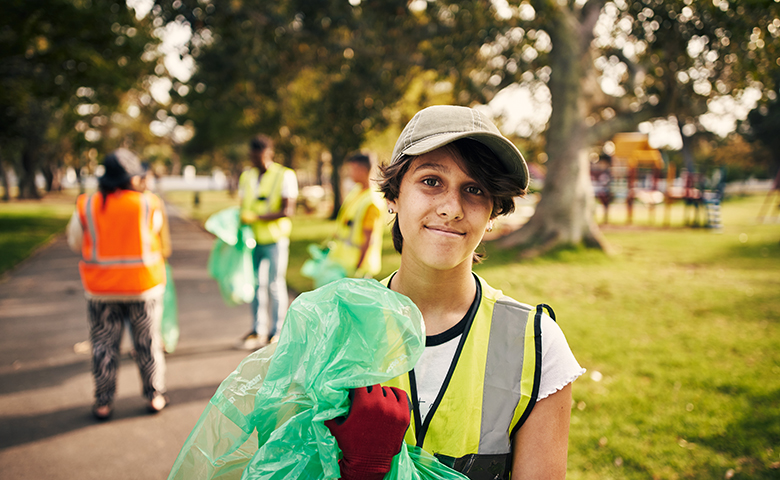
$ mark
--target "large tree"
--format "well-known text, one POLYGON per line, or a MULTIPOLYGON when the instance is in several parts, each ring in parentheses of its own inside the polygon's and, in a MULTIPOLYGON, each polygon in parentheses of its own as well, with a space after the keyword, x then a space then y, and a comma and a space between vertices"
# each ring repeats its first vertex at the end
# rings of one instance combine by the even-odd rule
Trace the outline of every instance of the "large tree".
POLYGON ((759 144, 766 148, 770 156, 770 161, 769 170, 772 175, 780 175, 780 98, 777 97, 780 92, 780 83, 777 83, 775 92, 769 96, 765 102, 762 102, 748 114, 747 121, 741 126, 745 133, 745 137, 751 142, 759 144))
POLYGON ((416 52, 415 21, 404 6, 389 0, 372 0, 356 4, 340 0, 272 2, 246 0, 237 2, 184 2, 185 8, 176 8, 181 2, 158 1, 161 15, 168 21, 182 14, 193 28, 192 54, 197 62, 197 69, 190 82, 193 88, 187 95, 189 111, 180 117, 193 121, 196 133, 187 148, 190 153, 216 150, 246 140, 258 133, 280 134, 282 139, 303 138, 308 142, 323 145, 331 154, 333 161, 334 213, 340 204, 338 168, 346 153, 360 148, 368 131, 384 127, 391 120, 389 107, 402 96, 420 59, 416 52))
POLYGON ((61 157, 63 152, 53 146, 66 136, 71 138, 70 146, 89 148, 100 138, 100 129, 110 122, 110 115, 124 93, 145 75, 151 73, 154 65, 147 53, 157 40, 150 36, 151 24, 137 20, 124 1, 108 0, 50 0, 46 2, 19 0, 4 0, 0 5, 0 16, 4 20, 0 32, 0 140, 6 160, 18 156, 20 169, 20 197, 35 197, 39 195, 35 183, 35 175, 46 161, 61 157))
MULTIPOLYGON (((675 115, 686 138, 700 128, 698 117, 706 112, 708 103, 719 96, 731 94, 747 87, 772 89, 771 71, 777 68, 778 4, 769 0, 731 4, 724 0, 710 2, 642 0, 635 2, 591 0, 587 1, 534 1, 521 4, 533 8, 532 16, 527 13, 528 23, 537 29, 534 36, 538 39, 540 30, 550 36, 550 49, 534 59, 550 68, 547 83, 552 99, 552 112, 546 134, 547 172, 541 198, 534 215, 525 226, 500 241, 503 246, 521 247, 532 252, 543 251, 561 244, 604 245, 593 218, 587 147, 610 139, 616 132, 634 129, 639 122, 654 118, 675 115)), ((519 59, 529 43, 521 41, 507 51, 519 59)), ((519 20, 513 28, 522 28, 519 20)))

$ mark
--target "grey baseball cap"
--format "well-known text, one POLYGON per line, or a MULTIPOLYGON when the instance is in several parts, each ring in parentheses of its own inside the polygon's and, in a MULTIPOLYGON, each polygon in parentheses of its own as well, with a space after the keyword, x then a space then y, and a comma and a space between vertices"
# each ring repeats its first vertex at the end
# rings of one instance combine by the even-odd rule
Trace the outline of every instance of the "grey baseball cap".
POLYGON ((404 128, 395 145, 392 156, 391 164, 397 162, 402 155, 415 156, 430 152, 459 139, 470 138, 483 144, 493 152, 506 168, 509 175, 516 179, 523 189, 528 188, 529 174, 527 165, 519 149, 499 131, 497 127, 484 115, 474 109, 461 106, 441 105, 428 107, 418 112, 404 128))

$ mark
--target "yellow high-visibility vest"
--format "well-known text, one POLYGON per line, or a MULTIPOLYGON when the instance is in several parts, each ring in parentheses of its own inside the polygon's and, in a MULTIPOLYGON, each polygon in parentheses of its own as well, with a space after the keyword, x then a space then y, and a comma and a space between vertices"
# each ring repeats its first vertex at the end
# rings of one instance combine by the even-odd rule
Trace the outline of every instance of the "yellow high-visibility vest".
POLYGON ((383 235, 382 220, 382 200, 379 193, 369 188, 364 190, 360 185, 356 185, 345 199, 339 211, 336 222, 336 233, 333 241, 329 243, 330 250, 327 257, 342 266, 349 275, 354 275, 357 270, 368 276, 375 276, 381 269, 382 239, 383 235), (365 241, 364 223, 367 212, 372 205, 378 208, 380 213, 375 219, 369 245, 361 265, 357 265, 360 259, 361 247, 365 241))
MULTIPOLYGON (((273 162, 261 177, 258 168, 252 168, 242 173, 239 182, 239 188, 243 196, 241 210, 248 210, 257 215, 264 215, 280 211, 282 207, 282 189, 285 172, 291 169, 273 162)), ((284 238, 289 238, 292 228, 292 220, 286 216, 269 221, 256 220, 251 225, 257 244, 273 244, 284 238)))
MULTIPOLYGON (((475 311, 468 320, 441 390, 423 422, 420 416, 413 370, 383 384, 401 388, 408 393, 413 405, 413 418, 404 440, 410 444, 420 446, 446 464, 464 473, 489 472, 497 479, 508 478, 511 467, 511 439, 529 415, 537 400, 541 373, 541 321, 544 305, 534 307, 516 301, 488 285, 483 279, 474 274, 478 281, 478 305, 471 305, 475 311)), ((392 276, 382 281, 386 286, 392 276)))

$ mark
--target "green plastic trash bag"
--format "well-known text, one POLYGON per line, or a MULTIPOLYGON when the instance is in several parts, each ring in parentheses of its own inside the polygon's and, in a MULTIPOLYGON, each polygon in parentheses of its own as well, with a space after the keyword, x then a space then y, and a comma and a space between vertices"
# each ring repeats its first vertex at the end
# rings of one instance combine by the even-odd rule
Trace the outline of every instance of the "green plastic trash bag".
POLYGON ((205 222, 204 227, 207 231, 215 235, 216 237, 229 245, 236 245, 238 242, 238 233, 242 226, 240 219, 240 209, 237 207, 231 207, 219 211, 211 215, 205 222))
POLYGON ((256 243, 251 228, 247 225, 242 224, 239 219, 239 209, 235 207, 220 211, 209 217, 205 224, 207 230, 217 236, 209 257, 207 269, 210 276, 216 280, 223 299, 227 305, 232 306, 252 302, 257 286, 252 260, 252 253, 256 243))
POLYGON ((172 271, 170 264, 166 261, 165 265, 166 271, 166 284, 163 296, 163 310, 161 322, 161 335, 165 352, 170 353, 174 352, 178 342, 179 332, 177 298, 172 271))
POLYGON ((328 249, 315 244, 310 244, 307 249, 311 258, 305 261, 301 269, 301 275, 313 279, 313 284, 315 289, 334 281, 347 277, 346 270, 339 264, 328 258, 328 249))
MULTIPOLYGON (((418 360, 424 349, 425 333, 420 312, 408 298, 386 288, 374 280, 342 279, 315 290, 300 295, 291 305, 282 328, 279 341, 249 355, 219 387, 184 444, 173 466, 169 479, 323 479, 339 477, 338 461, 340 452, 333 436, 323 422, 348 413, 348 390, 383 382, 409 371, 418 360)), ((416 468, 420 459, 404 447, 394 460, 395 478, 446 479, 465 478, 428 456, 423 457, 421 469, 416 468), (431 476, 427 472, 437 472, 438 476, 431 476), (415 476, 404 476, 413 471, 415 476)))

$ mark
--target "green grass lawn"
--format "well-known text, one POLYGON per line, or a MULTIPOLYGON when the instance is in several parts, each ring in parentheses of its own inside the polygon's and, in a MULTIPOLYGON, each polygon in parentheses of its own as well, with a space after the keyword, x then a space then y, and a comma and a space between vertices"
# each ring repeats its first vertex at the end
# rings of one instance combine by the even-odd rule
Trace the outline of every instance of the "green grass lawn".
MULTIPOLYGON (((615 254, 579 248, 558 250, 542 258, 521 261, 515 251, 499 251, 487 244, 488 260, 474 269, 494 286, 526 304, 547 303, 552 306, 576 356, 588 372, 574 383, 568 479, 780 479, 780 223, 776 218, 759 225, 755 220, 764 196, 734 198, 723 204, 723 231, 682 227, 682 205, 673 208, 672 228, 662 228, 663 210, 657 210, 655 223, 637 207, 634 226, 625 226, 618 206, 610 214, 610 225, 602 228, 615 254)), ((6 269, 63 228, 73 208, 73 196, 48 197, 44 202, 12 202, 0 205, 0 267, 6 269)), ((333 223, 325 218, 301 216, 295 217, 287 282, 296 292, 311 289, 311 281, 299 274, 310 243, 321 243, 333 230, 333 223)), ((170 192, 164 197, 183 213, 202 222, 214 212, 238 202, 223 192, 203 192, 198 207, 193 206, 193 194, 170 192)), ((382 277, 397 268, 398 259, 386 234, 382 277)))
POLYGON ((43 200, 17 200, 0 203, 0 274, 5 272, 27 257, 37 248, 47 242, 64 229, 75 207, 76 192, 49 193, 43 200))
POLYGON ((780 478, 780 254, 780 223, 758 225, 754 219, 764 197, 747 197, 726 202, 723 213, 725 226, 721 234, 702 228, 607 227, 604 232, 618 254, 609 257, 597 251, 562 249, 544 258, 519 261, 513 252, 495 252, 488 246, 489 259, 476 270, 495 286, 523 302, 552 304, 575 355, 588 372, 575 383, 569 455, 569 479, 780 478))
MULTIPOLYGON (((560 249, 542 258, 521 261, 514 251, 499 251, 487 244, 488 259, 474 270, 507 294, 526 303, 549 303, 553 308, 575 354, 588 372, 574 383, 568 479, 647 479, 780 478, 780 222, 757 223, 755 219, 764 196, 731 199, 723 205, 724 228, 718 233, 706 228, 683 228, 683 205, 676 203, 671 212, 671 228, 663 228, 664 208, 657 208, 654 219, 643 205, 635 208, 633 226, 625 225, 625 212, 613 205, 609 224, 603 230, 615 254, 585 249, 560 249)), ((332 221, 302 216, 295 219, 287 281, 297 292, 311 289, 311 281, 299 274, 309 243, 319 243, 333 231, 332 221)), ((398 267, 398 259, 386 234, 383 276, 398 267)), ((201 201, 201 213, 211 209, 201 201)), ((214 202, 222 208, 224 198, 214 202)))

